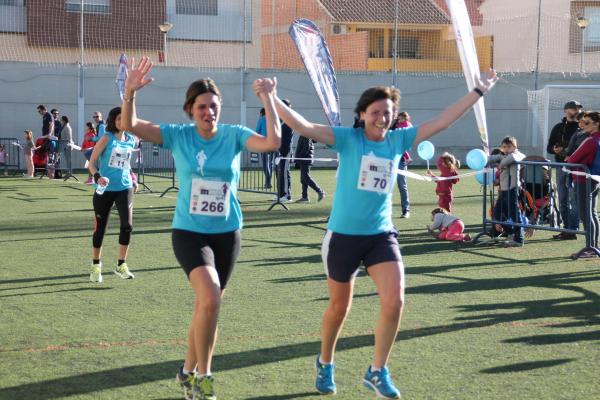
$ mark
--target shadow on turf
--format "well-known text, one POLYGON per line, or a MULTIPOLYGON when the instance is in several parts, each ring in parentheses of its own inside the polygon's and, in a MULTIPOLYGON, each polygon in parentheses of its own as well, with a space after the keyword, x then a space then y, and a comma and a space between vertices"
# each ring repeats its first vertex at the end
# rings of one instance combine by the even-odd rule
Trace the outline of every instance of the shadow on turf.
POLYGON ((17 297, 21 297, 33 295, 48 294, 67 292, 91 291, 98 291, 111 290, 111 287, 102 287, 96 286, 94 287, 78 288, 59 290, 53 291, 49 291, 30 293, 20 293, 5 295, 0 295, 0 298, 17 297))
MULTIPOLYGON (((68 279, 75 279, 80 278, 87 282, 88 274, 84 273, 76 274, 56 276, 51 276, 30 278, 14 279, 4 280, 0 280, 0 285, 9 284, 50 281, 68 279)), ((175 269, 180 269, 180 266, 174 266, 170 267, 147 268, 143 269, 135 269, 135 273, 140 272, 157 271, 175 269)), ((76 284, 81 283, 81 281, 70 282, 76 284)), ((25 289, 29 287, 26 286, 21 288, 25 289)), ((13 289, 21 289, 19 288, 10 288, 13 289)))
POLYGON ((282 395, 262 396, 258 397, 247 398, 246 400, 284 400, 300 398, 305 397, 318 396, 318 392, 305 392, 301 393, 297 393, 284 395, 282 395))
POLYGON ((568 359, 560 359, 552 360, 534 361, 526 362, 490 368, 481 370, 480 372, 488 374, 506 373, 510 373, 526 371, 543 368, 547 368, 559 365, 568 363, 577 360, 570 358, 568 359))

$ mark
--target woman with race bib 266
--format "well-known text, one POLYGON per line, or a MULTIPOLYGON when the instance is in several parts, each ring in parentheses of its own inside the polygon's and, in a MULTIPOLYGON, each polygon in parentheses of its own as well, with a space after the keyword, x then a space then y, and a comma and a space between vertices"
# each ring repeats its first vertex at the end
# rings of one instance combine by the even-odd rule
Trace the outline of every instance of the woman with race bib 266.
MULTIPOLYGON (((222 296, 240 251, 240 230, 242 226, 242 212, 236 196, 240 173, 240 153, 244 150, 255 152, 272 152, 279 148, 281 140, 280 124, 275 108, 273 91, 261 92, 258 96, 266 112, 267 136, 262 136, 241 125, 219 124, 222 102, 221 92, 211 78, 197 80, 190 85, 186 93, 183 109, 194 123, 158 125, 138 118, 136 114, 135 101, 136 92, 153 80, 148 76, 153 64, 145 57, 134 67, 130 65, 123 102, 123 117, 127 129, 141 138, 152 142, 170 150, 173 156, 180 187, 172 227, 172 242, 175 255, 188 277, 195 294, 194 309, 188 337, 188 348, 184 364, 176 376, 187 398, 212 400, 216 399, 211 368, 212 355, 217 336, 217 320, 222 296)), ((268 88, 274 86, 270 79, 266 79, 268 88)), ((262 85, 263 80, 254 81, 254 86, 262 85)))

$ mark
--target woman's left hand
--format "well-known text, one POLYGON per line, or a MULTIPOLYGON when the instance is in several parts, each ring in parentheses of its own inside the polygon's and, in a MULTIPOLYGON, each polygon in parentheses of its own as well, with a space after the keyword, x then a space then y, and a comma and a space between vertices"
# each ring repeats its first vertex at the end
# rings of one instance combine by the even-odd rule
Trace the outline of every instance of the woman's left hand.
POLYGON ((491 69, 491 68, 481 74, 480 78, 475 77, 475 87, 480 89, 484 94, 488 91, 495 85, 499 78, 498 77, 495 70, 491 69))
POLYGON ((253 83, 253 89, 258 97, 260 94, 271 95, 275 95, 276 91, 277 79, 278 78, 275 77, 271 78, 264 78, 256 79, 253 83))

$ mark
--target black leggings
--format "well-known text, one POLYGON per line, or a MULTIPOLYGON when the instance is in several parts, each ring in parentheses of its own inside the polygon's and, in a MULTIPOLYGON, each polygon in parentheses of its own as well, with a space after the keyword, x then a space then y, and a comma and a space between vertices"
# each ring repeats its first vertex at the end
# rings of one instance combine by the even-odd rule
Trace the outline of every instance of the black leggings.
POLYGON ((93 235, 93 248, 101 248, 112 206, 115 204, 119 214, 120 222, 119 245, 129 245, 131 237, 132 227, 133 195, 133 187, 122 191, 105 191, 101 196, 94 192, 93 200, 93 204, 95 216, 95 227, 93 235))
POLYGON ((308 198, 308 186, 314 190, 318 193, 322 193, 322 190, 316 182, 310 175, 311 166, 309 163, 299 162, 300 170, 301 174, 302 194, 302 198, 308 198))

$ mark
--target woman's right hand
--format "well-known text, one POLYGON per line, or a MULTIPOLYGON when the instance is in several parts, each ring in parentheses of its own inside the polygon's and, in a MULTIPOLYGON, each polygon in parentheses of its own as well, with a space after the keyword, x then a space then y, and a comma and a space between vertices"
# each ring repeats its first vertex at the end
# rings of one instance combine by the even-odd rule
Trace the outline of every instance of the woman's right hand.
POLYGON ((147 56, 142 57, 137 66, 134 66, 134 61, 133 57, 128 65, 129 69, 127 78, 125 82, 125 89, 126 93, 131 93, 136 91, 140 89, 148 84, 154 79, 147 76, 153 67, 153 63, 149 59, 147 56))
POLYGON ((109 181, 106 177, 100 177, 97 182, 98 185, 103 186, 104 186, 108 185, 109 181))

